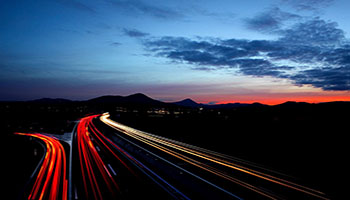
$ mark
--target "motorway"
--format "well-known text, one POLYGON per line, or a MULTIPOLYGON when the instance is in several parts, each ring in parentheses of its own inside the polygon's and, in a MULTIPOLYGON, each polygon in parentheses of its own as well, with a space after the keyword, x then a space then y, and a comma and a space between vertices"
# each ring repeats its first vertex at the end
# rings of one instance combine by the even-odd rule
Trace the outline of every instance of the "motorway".
POLYGON ((254 163, 167 138, 141 131, 116 122, 110 119, 110 114, 88 116, 81 119, 73 132, 70 161, 71 170, 68 184, 67 182, 66 159, 64 150, 57 139, 41 134, 21 134, 36 137, 44 141, 48 150, 28 199, 147 199, 329 199, 324 193, 297 183, 288 176, 262 167, 254 163))

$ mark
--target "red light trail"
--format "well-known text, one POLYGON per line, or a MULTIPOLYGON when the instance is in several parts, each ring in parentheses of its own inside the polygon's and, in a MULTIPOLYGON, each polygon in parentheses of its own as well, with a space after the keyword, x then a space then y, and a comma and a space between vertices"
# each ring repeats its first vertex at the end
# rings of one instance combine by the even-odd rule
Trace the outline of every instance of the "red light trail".
POLYGON ((46 149, 46 153, 42 164, 30 193, 27 199, 53 199, 58 199, 67 200, 67 189, 68 183, 66 173, 66 156, 65 151, 61 143, 57 139, 50 136, 45 135, 37 133, 14 133, 20 135, 30 136, 39 139, 45 143, 46 149))
MULTIPOLYGON (((95 115, 83 118, 79 122, 77 129, 77 143, 79 154, 79 158, 81 170, 86 198, 90 198, 91 193, 95 199, 103 199, 103 195, 100 188, 106 185, 110 193, 114 197, 116 197, 116 192, 119 191, 119 187, 112 176, 113 173, 108 170, 107 166, 102 159, 92 141, 92 133, 98 140, 102 141, 96 134, 96 132, 91 125, 93 118, 100 115, 95 115), (102 177, 102 181, 97 181, 98 177, 102 177), (104 183, 103 185, 98 183, 104 183)), ((114 154, 115 157, 125 165, 119 158, 118 156, 114 154)), ((107 145, 104 146, 109 149, 107 145)))

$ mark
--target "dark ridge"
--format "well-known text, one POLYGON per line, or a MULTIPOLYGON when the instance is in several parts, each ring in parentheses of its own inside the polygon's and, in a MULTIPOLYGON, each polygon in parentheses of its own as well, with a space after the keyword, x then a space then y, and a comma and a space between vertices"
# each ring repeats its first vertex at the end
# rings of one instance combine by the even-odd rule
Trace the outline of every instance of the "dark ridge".
POLYGON ((195 107, 200 107, 201 105, 189 98, 176 102, 173 102, 173 104, 180 106, 188 107, 197 108, 195 107))
POLYGON ((106 96, 102 96, 87 100, 87 102, 96 103, 114 103, 119 102, 124 98, 121 96, 105 95, 106 96))
POLYGON ((305 105, 309 105, 313 103, 302 102, 288 101, 287 102, 283 102, 285 103, 274 105, 277 106, 296 106, 305 105))
POLYGON ((153 99, 141 93, 138 93, 127 96, 115 96, 111 95, 103 96, 91 99, 86 102, 91 103, 105 103, 126 104, 136 104, 147 105, 145 104, 152 105, 165 105, 166 103, 156 100, 153 99))

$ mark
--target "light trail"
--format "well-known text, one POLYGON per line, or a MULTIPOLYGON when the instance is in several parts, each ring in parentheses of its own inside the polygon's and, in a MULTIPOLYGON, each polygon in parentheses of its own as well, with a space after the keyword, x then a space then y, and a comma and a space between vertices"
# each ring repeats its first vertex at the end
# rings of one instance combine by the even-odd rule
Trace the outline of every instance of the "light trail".
MULTIPOLYGON (((226 173, 212 167, 206 164, 200 162, 189 157, 180 154, 174 151, 165 148, 152 142, 147 141, 142 138, 134 137, 132 136, 133 138, 138 139, 149 145, 167 153, 186 162, 198 167, 204 170, 226 179, 232 182, 240 185, 272 199, 276 199, 275 197, 266 193, 260 188, 254 186, 239 180, 226 174, 226 173)), ((240 198, 233 195, 231 193, 229 194, 235 197, 236 198, 240 198)))
POLYGON ((40 139, 44 142, 46 147, 46 151, 44 159, 30 193, 27 199, 39 199, 37 200, 46 199, 52 200, 57 199, 67 200, 67 193, 68 183, 66 173, 66 156, 65 151, 61 143, 55 138, 43 134, 35 133, 16 133, 14 134, 29 136, 40 139))
POLYGON ((113 178, 112 174, 116 175, 116 172, 111 168, 110 164, 105 164, 102 160, 92 141, 99 143, 100 147, 105 149, 109 153, 132 174, 136 177, 138 177, 137 173, 133 170, 110 148, 108 144, 112 145, 115 148, 122 154, 124 154, 128 159, 133 164, 172 196, 177 199, 190 199, 187 197, 174 187, 163 179, 153 171, 137 160, 103 135, 96 127, 91 120, 99 115, 94 115, 88 117, 82 118, 79 123, 77 129, 77 140, 80 162, 86 197, 89 198, 89 189, 91 189, 95 199, 103 199, 104 195, 100 192, 100 188, 103 187, 96 179, 96 175, 91 166, 97 165, 99 174, 101 174, 103 178, 103 182, 106 184, 114 198, 117 196, 116 191, 119 191, 119 187, 113 178))
MULTIPOLYGON (((240 200, 243 199, 239 197, 224 189, 219 187, 216 185, 210 182, 195 174, 190 172, 187 170, 165 159, 164 158, 157 155, 133 142, 127 139, 122 136, 119 135, 117 136, 128 142, 150 154, 161 160, 162 160, 167 163, 181 170, 204 182, 210 185, 235 198, 240 200)), ((135 160, 132 156, 131 158, 135 160)), ((138 162, 137 159, 136 162, 138 162)))
MULTIPOLYGON (((238 184, 246 188, 270 198, 273 199, 275 198, 270 191, 265 191, 261 188, 256 187, 251 184, 245 182, 228 175, 220 170, 209 166, 197 160, 195 160, 178 152, 174 151, 175 150, 221 165, 243 173, 293 190, 321 199, 328 199, 324 193, 292 182, 261 171, 256 170, 256 168, 262 168, 251 163, 242 161, 226 155, 194 146, 190 145, 166 138, 144 132, 124 125, 111 120, 108 113, 104 113, 100 118, 101 121, 115 129, 135 139, 160 150, 193 165, 238 184), (241 164, 247 165, 245 167, 241 164)), ((271 171, 266 169, 265 171, 271 171)))
POLYGON ((93 195, 93 199, 103 199, 104 196, 100 189, 107 186, 109 193, 112 197, 116 197, 119 190, 119 186, 115 181, 98 152, 92 142, 91 135, 96 133, 91 129, 89 129, 91 122, 93 118, 100 115, 94 115, 87 117, 81 119, 77 127, 77 145, 79 154, 79 158, 81 170, 81 175, 83 179, 85 194, 87 199, 91 199, 93 195), (102 180, 99 179, 102 177, 102 180))

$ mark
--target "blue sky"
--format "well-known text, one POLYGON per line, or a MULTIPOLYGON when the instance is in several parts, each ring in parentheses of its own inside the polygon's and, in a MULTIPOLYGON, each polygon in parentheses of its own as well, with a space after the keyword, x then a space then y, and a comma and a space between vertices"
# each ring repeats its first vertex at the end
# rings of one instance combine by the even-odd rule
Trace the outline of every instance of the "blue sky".
POLYGON ((304 101, 350 100, 350 48, 349 37, 350 25, 349 2, 345 0, 319 0, 223 1, 196 0, 190 1, 111 0, 91 1, 67 0, 4 0, 0 6, 0 100, 25 100, 46 97, 60 97, 72 99, 86 99, 108 94, 125 95, 142 92, 154 98, 167 101, 174 101, 189 97, 200 102, 251 102, 258 101, 272 104, 289 100, 304 101))

